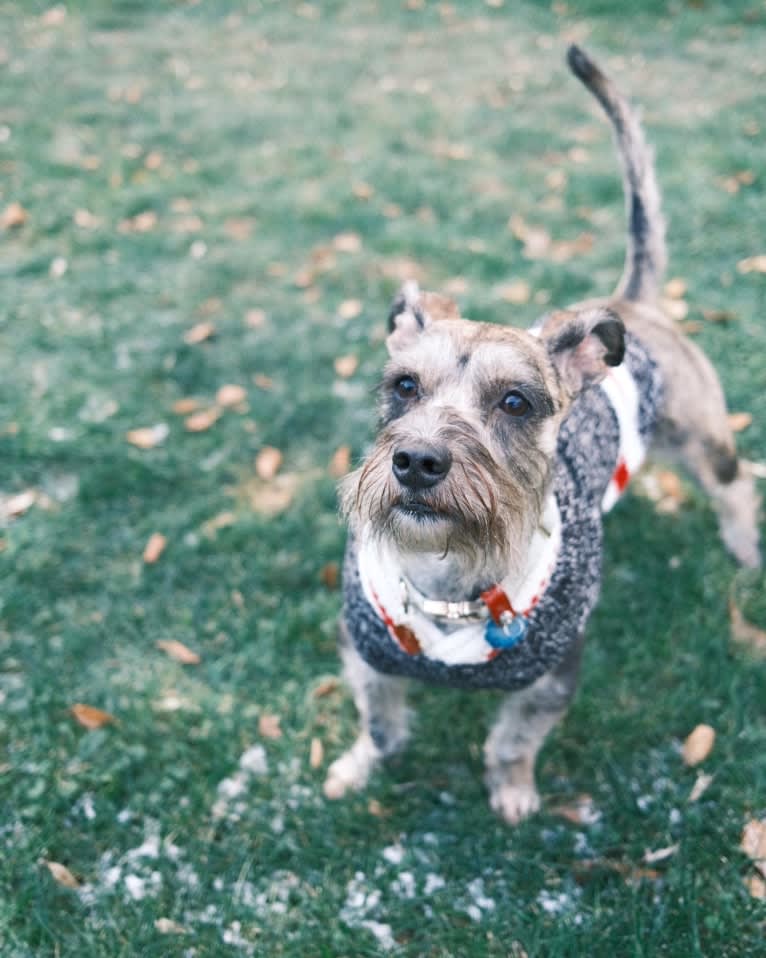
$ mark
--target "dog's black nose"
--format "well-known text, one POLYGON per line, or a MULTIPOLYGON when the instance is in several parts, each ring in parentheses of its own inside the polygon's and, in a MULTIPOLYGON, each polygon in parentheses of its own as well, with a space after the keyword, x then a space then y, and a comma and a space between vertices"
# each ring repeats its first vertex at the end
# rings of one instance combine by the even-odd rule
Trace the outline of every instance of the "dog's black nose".
POLYGON ((401 484, 412 490, 419 490, 433 487, 445 478, 449 471, 452 463, 452 458, 447 447, 422 447, 415 449, 397 449, 394 453, 392 459, 392 467, 394 475, 401 484))

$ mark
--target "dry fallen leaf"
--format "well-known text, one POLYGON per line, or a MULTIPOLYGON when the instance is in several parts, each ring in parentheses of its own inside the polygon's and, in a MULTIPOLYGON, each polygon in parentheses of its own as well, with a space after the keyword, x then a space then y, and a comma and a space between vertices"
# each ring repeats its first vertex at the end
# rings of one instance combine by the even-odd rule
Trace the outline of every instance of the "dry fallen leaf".
POLYGON ((368 801, 367 809, 370 814, 376 817, 387 817, 391 812, 381 804, 379 800, 373 798, 368 801))
POLYGON ((170 639, 168 640, 160 640, 156 642, 156 646, 167 654, 170 659, 185 665, 196 665, 200 663, 201 659, 200 655, 190 649, 178 640, 170 639))
POLYGON ((255 470, 257 475, 262 479, 266 481, 273 479, 279 470, 283 461, 283 456, 280 450, 274 447, 266 446, 258 453, 255 462, 255 470))
POLYGON ((216 327, 211 321, 202 321, 189 329, 183 336, 184 342, 189 345, 195 345, 203 342, 214 336, 216 332, 216 327))
POLYGON ((96 730, 108 724, 112 724, 116 721, 115 717, 109 713, 100 709, 81 703, 77 703, 70 707, 70 712, 79 724, 83 727, 89 730, 96 730))
POLYGON ((683 279, 676 277, 668 280, 665 284, 664 288, 665 296, 670 299, 683 299, 687 291, 687 284, 683 279))
POLYGON ((677 474, 670 470, 659 470, 656 474, 660 489, 663 495, 671 498, 678 503, 683 502, 685 497, 681 480, 677 474))
POLYGON ((662 308, 667 315, 674 320, 679 322, 687 318, 689 310, 688 303, 682 299, 663 298, 661 301, 662 308))
POLYGON ((358 233, 350 232, 342 232, 334 237, 333 242, 333 246, 338 252, 349 253, 354 253, 359 251, 362 246, 362 240, 358 233))
POLYGON ((751 860, 754 867, 766 878, 766 818, 760 820, 752 819, 746 824, 742 834, 740 848, 751 860))
POLYGON ((6 519, 19 517, 30 509, 37 499, 37 494, 35 490, 30 489, 0 500, 0 518, 6 519))
POLYGON ((266 318, 266 312, 262 309, 255 308, 247 310, 245 317, 245 321, 247 326, 254 329, 260 328, 265 324, 266 318))
POLYGON ((709 322, 718 323, 726 323, 734 321, 738 318, 736 313, 730 310, 724 309, 702 309, 701 311, 704 319, 709 322))
POLYGON ((222 407, 232 407, 240 404, 247 399, 247 393, 243 386, 232 384, 225 384, 218 389, 216 396, 216 403, 222 407))
POLYGON ((190 432, 202 432, 207 430, 213 426, 221 416, 222 411, 217 405, 212 407, 193 413, 185 419, 184 425, 186 430, 190 432))
POLYGON ((253 383, 259 388, 266 391, 271 390, 274 385, 274 380, 270 377, 263 374, 253 374, 253 383))
POLYGON ((644 855, 643 859, 646 864, 655 864, 667 859, 676 853, 679 849, 680 845, 677 843, 670 846, 654 850, 647 850, 644 855))
POLYGON ((259 734, 264 738, 276 740, 282 737, 282 731, 280 727, 281 718, 277 715, 268 713, 264 713, 259 717, 258 728, 259 734))
POLYGON ((690 793, 687 801, 691 803, 698 801, 709 787, 713 780, 713 776, 706 773, 699 773, 690 793))
POLYGON ((500 298, 509 303, 514 304, 523 304, 529 301, 531 293, 530 285, 525 280, 519 280, 501 286, 498 291, 500 298))
POLYGON ((766 273, 766 254, 762 254, 746 258, 737 263, 737 270, 743 274, 754 272, 766 273))
POLYGON ((186 934, 188 929, 173 920, 166 917, 161 917, 155 920, 154 925, 155 929, 161 934, 186 934))
POLYGON ((257 478, 248 482, 241 487, 251 507, 256 513, 269 517, 275 516, 283 512, 290 506, 301 480, 295 473, 285 473, 267 481, 257 478))
POLYGON ((337 677, 331 676, 319 681, 313 690, 312 695, 315 698, 320 698, 325 697, 333 693, 340 688, 340 681, 337 677))
POLYGON ((255 219, 251 218, 229 218, 224 224, 224 230, 228 236, 236 241, 243 242, 249 238, 256 223, 255 219))
POLYGON ((169 427, 164 423, 160 423, 150 427, 143 427, 131 430, 126 433, 126 438, 128 442, 137 447, 143 449, 151 449, 161 444, 167 437, 169 433, 169 427))
POLYGON ((145 546, 143 553, 143 561, 148 564, 152 564, 157 562, 166 548, 167 540, 163 533, 155 532, 149 538, 145 546))
POLYGON ((357 299, 350 299, 342 302, 338 308, 338 315, 343 321, 348 321, 361 315, 363 309, 363 305, 361 301, 357 299))
POLYGON ((354 355, 345 355, 335 359, 334 364, 334 368, 337 375, 342 378, 348 378, 352 376, 358 367, 358 358, 354 355))
POLYGON ((332 478, 340 479, 349 472, 351 463, 351 451, 349 445, 341 445, 334 453, 330 461, 328 468, 328 472, 332 478))
POLYGON ((729 606, 731 637, 734 642, 748 647, 750 651, 762 655, 766 655, 766 631, 755 626, 746 620, 732 598, 729 599, 729 606))
POLYGON ((323 583, 328 589, 333 590, 337 588, 339 580, 339 566, 337 562, 330 562, 325 564, 320 571, 320 578, 323 583))
POLYGON ((60 886, 70 889, 75 890, 81 887, 81 883, 69 869, 64 865, 58 862, 47 860, 42 861, 47 867, 51 875, 60 886))
POLYGON ((309 764, 312 769, 317 769, 322 765, 324 756, 324 749, 321 739, 314 737, 311 742, 310 749, 309 764))
POLYGON ((19 202, 13 202, 6 207, 0 215, 0 228, 7 229, 18 228, 27 222, 29 213, 19 202))
POLYGON ((365 182, 358 182, 352 185, 352 192, 355 197, 362 200, 370 199, 374 195, 375 191, 373 186, 365 182))
POLYGON ((200 401, 192 397, 184 397, 174 402, 171 408, 173 413, 180 415, 188 415, 198 409, 200 401))
POLYGON ((236 523, 236 517, 234 513, 230 511, 225 511, 213 517, 205 522, 202 527, 203 534, 213 537, 219 529, 230 527, 236 523))
POLYGON ((728 423, 733 432, 740 432, 749 427, 752 422, 753 418, 752 414, 745 412, 737 412, 728 415, 728 423))
POLYGON ((600 820, 601 814, 596 808, 590 795, 584 794, 577 797, 578 798, 573 802, 551 808, 552 814, 558 815, 575 824, 582 825, 590 825, 594 824, 600 820))
POLYGON ((131 233, 129 232, 144 233, 149 232, 153 230, 157 224, 158 220, 157 213, 151 210, 146 210, 122 221, 118 225, 118 232, 123 233, 131 233))
POLYGON ((743 881, 745 886, 752 898, 760 900, 766 900, 766 881, 756 874, 744 877, 743 881))
POLYGON ((713 748, 716 734, 714 729, 706 724, 700 724, 691 732, 684 742, 682 749, 682 756, 686 765, 694 767, 704 761, 709 755, 713 748))

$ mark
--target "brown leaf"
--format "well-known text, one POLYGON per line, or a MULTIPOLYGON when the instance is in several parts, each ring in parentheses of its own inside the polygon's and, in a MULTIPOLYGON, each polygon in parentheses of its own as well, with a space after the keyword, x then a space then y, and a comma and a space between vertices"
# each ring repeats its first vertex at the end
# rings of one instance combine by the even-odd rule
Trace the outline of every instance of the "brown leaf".
POLYGON ((158 169, 163 165, 164 159, 163 155, 160 151, 153 150, 147 154, 144 160, 144 165, 146 169, 153 171, 158 169))
POLYGON ((164 917, 159 917, 154 922, 154 928, 161 934, 186 934, 187 930, 185 927, 171 919, 164 917))
POLYGON ((168 426, 162 422, 154 426, 148 427, 143 427, 131 430, 126 433, 126 438, 128 442, 137 447, 143 449, 151 449, 161 444, 167 437, 169 433, 168 426))
POLYGON ((270 517, 275 516, 285 511, 291 504, 299 484, 299 477, 291 472, 277 476, 268 482, 257 478, 251 480, 242 487, 253 510, 259 514, 270 517))
POLYGON ((754 272, 766 273, 766 254, 761 254, 755 256, 749 257, 742 260, 737 263, 737 270, 743 274, 754 272))
POLYGON ((643 859, 646 864, 655 864, 666 860, 674 855, 679 849, 680 845, 677 843, 670 846, 654 850, 647 850, 644 855, 643 859))
POLYGON ((729 606, 731 637, 734 642, 746 646, 750 651, 760 655, 766 655, 766 631, 755 626, 746 620, 732 598, 729 599, 729 606))
POLYGON ((730 310, 722 309, 702 309, 701 311, 704 319, 709 322, 718 323, 726 323, 735 321, 738 318, 736 313, 730 310))
POLYGON ((180 415, 188 415, 198 409, 200 403, 196 398, 190 397, 184 397, 174 402, 171 408, 173 413, 180 415))
POLYGON ((216 327, 211 321, 203 321, 196 324, 188 330, 186 332, 183 337, 185 343, 189 345, 195 345, 203 342, 213 337, 216 333, 216 327))
POLYGON ((224 230, 229 237, 236 241, 241 242, 249 238, 256 223, 255 219, 239 217, 241 218, 229 218, 224 224, 224 230))
POLYGON ((309 762, 311 769, 317 769, 322 765, 324 756, 324 749, 321 739, 314 737, 311 742, 310 749, 309 762))
POLYGON ((362 200, 368 200, 374 195, 375 191, 373 186, 365 182, 359 182, 352 185, 352 192, 355 197, 362 200))
POLYGON ((282 737, 282 731, 280 727, 281 718, 277 715, 268 713, 264 713, 259 717, 258 728, 259 734, 264 738, 276 740, 282 737))
POLYGON ((529 301, 531 293, 530 285, 525 280, 517 280, 500 287, 498 291, 500 298, 509 303, 514 304, 523 304, 529 301))
POLYGON ((98 708, 90 706, 86 704, 76 703, 70 708, 70 712, 78 723, 83 727, 89 730, 96 730, 106 725, 116 722, 115 717, 109 713, 98 708))
POLYGON ((345 355, 335 359, 334 364, 334 368, 337 375, 342 378, 348 378, 352 376, 358 367, 358 358, 354 355, 345 355))
POLYGON ((362 240, 358 233, 347 231, 336 235, 333 240, 333 246, 338 252, 349 253, 357 253, 362 247, 362 240))
POLYGON ((157 562, 166 548, 167 540, 163 533, 155 532, 149 538, 145 546, 143 553, 143 561, 148 564, 152 564, 157 562))
POLYGON ((212 537, 220 529, 232 526, 236 523, 236 515, 230 511, 220 513, 203 523, 202 529, 204 534, 212 537))
POLYGON ((220 313, 223 308, 223 301, 218 297, 209 297, 200 304, 197 310, 199 314, 205 317, 209 317, 220 313))
POLYGON ((753 418, 752 414, 745 412, 737 412, 728 415, 728 423, 733 432, 740 432, 745 430, 751 425, 753 418))
POLYGON ((186 430, 190 432, 202 432, 207 430, 215 424, 222 414, 222 410, 217 406, 212 407, 193 413, 187 417, 184 423, 186 430))
POLYGON ((220 406, 225 408, 238 405, 247 400, 247 392, 241 385, 231 384, 225 384, 218 389, 216 396, 216 403, 220 406))
POLYGON ((709 787, 713 780, 713 776, 706 773, 699 773, 697 777, 687 800, 688 802, 692 803, 698 801, 709 787))
POLYGON ((75 225, 82 229, 95 229, 100 225, 101 220, 89 211, 86 209, 77 209, 73 215, 73 221, 75 225))
POLYGON ((742 834, 740 848, 751 860, 756 869, 766 878, 766 818, 760 820, 752 819, 746 824, 742 834))
POLYGON ((331 459, 328 467, 328 471, 331 477, 339 479, 346 475, 349 472, 351 463, 351 451, 349 445, 341 445, 334 453, 331 459))
POLYGON ((7 229, 19 228, 27 222, 29 215, 27 210, 18 202, 13 202, 6 207, 0 215, 0 228, 7 229))
POLYGON ((337 691, 340 687, 340 681, 337 677, 331 676, 319 681, 312 691, 312 696, 315 698, 323 698, 337 691))
POLYGON ((135 215, 120 222, 118 226, 118 232, 123 233, 131 233, 129 232, 144 233, 149 232, 153 230, 157 224, 158 220, 156 212, 152 210, 146 210, 135 215))
POLYGON ((245 321, 247 326, 254 329, 260 328, 265 324, 266 318, 266 312, 262 309, 255 308, 247 310, 245 317, 245 321))
POLYGON ((680 477, 675 473, 670 470, 659 470, 656 474, 660 489, 663 495, 671 498, 679 503, 683 502, 685 498, 683 488, 680 477))
POLYGON ((660 301, 665 313, 672 319, 679 322, 687 318, 689 310, 688 303, 682 299, 675 299, 665 298, 660 301))
POLYGON ((592 825, 599 821, 601 817, 601 813, 596 809, 592 798, 589 794, 584 794, 579 796, 574 802, 554 807, 551 809, 551 813, 560 816, 577 825, 592 825))
POLYGON ((363 312, 363 305, 361 301, 357 299, 350 299, 342 302, 338 308, 338 317, 345 321, 348 321, 357 317, 363 312))
POLYGON ((196 233, 202 230, 204 224, 200 217, 194 214, 182 216, 174 220, 171 225, 173 232, 184 235, 196 233))
POLYGON ((743 882, 751 897, 758 900, 766 900, 766 880, 757 875, 751 875, 744 878, 743 882))
POLYGON ((30 509, 37 499, 37 492, 31 488, 22 492, 0 500, 0 517, 5 518, 15 518, 22 515, 30 509))
POLYGON ((715 731, 710 725, 700 724, 695 727, 684 742, 682 749, 682 756, 686 765, 693 767, 703 762, 709 755, 713 748, 716 735, 715 731))
POLYGON ((47 867, 51 875, 58 885, 70 889, 75 890, 80 888, 82 884, 69 869, 68 867, 58 862, 43 859, 43 862, 47 867))
POLYGON ((156 642, 156 646, 167 654, 168 657, 181 664, 188 665, 196 665, 200 663, 201 659, 200 655, 190 649, 178 640, 171 639, 167 640, 160 640, 156 642))
POLYGON ((328 589, 333 590, 337 588, 339 581, 339 566, 337 562, 329 562, 323 566, 320 572, 320 578, 323 583, 328 589))
POLYGON ((383 818, 387 817, 391 815, 391 809, 384 807, 378 799, 371 798, 368 802, 367 810, 372 815, 376 817, 383 818))
POLYGON ((253 377, 253 383, 259 388, 267 391, 272 389, 274 385, 274 380, 270 377, 263 374, 255 374, 253 377))
POLYGON ((630 885, 643 880, 657 881, 663 876, 658 870, 634 866, 629 863, 607 859, 590 859, 576 862, 574 867, 576 876, 578 881, 587 880, 591 875, 596 874, 600 871, 610 871, 623 877, 630 885))
POLYGON ((265 446, 258 454, 255 461, 255 470, 257 475, 262 479, 266 481, 273 479, 281 467, 283 460, 283 456, 280 450, 271 446, 265 446))

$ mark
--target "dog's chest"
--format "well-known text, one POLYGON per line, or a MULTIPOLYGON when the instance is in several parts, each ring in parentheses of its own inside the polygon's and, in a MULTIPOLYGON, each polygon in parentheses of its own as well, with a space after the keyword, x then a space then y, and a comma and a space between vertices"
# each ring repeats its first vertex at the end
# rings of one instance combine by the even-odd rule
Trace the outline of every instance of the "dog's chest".
POLYGON ((380 671, 458 687, 512 689, 526 686, 559 663, 581 636, 588 617, 598 598, 601 571, 602 511, 610 509, 638 467, 657 420, 662 391, 658 369, 640 343, 629 336, 624 365, 629 376, 619 371, 605 387, 591 388, 576 401, 560 430, 553 490, 560 519, 560 537, 553 569, 546 581, 544 594, 527 613, 523 640, 499 652, 488 647, 487 655, 479 655, 474 641, 470 662, 455 661, 454 645, 445 634, 445 656, 439 657, 439 646, 430 636, 426 655, 409 625, 398 621, 372 597, 367 571, 360 577, 359 549, 353 538, 349 537, 344 570, 344 614, 350 635, 363 658, 380 671))

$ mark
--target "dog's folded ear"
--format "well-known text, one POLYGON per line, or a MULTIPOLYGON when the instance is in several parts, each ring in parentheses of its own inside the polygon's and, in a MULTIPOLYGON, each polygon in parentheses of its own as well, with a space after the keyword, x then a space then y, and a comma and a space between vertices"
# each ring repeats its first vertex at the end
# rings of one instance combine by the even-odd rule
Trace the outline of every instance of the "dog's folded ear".
POLYGON ((450 298, 433 292, 421 291, 416 281, 407 281, 400 289, 392 304, 389 316, 389 345, 399 346, 416 337, 431 323, 446 319, 460 319, 460 313, 457 304, 450 298))
POLYGON ((577 312, 557 311, 546 316, 539 330, 540 337, 546 346, 551 360, 558 371, 561 380, 568 392, 574 396, 587 386, 600 382, 606 375, 610 366, 617 366, 622 362, 625 351, 625 327, 619 316, 607 307, 595 307, 577 312))

